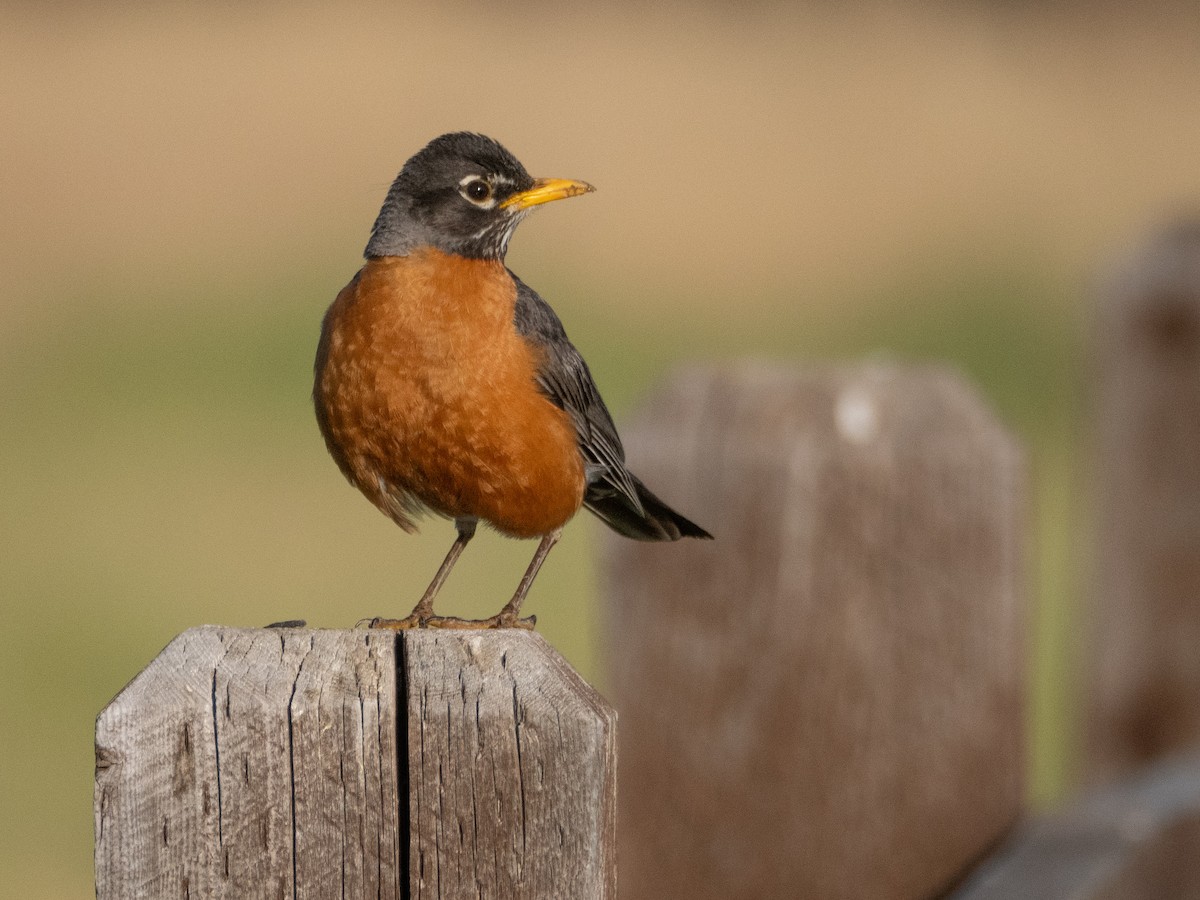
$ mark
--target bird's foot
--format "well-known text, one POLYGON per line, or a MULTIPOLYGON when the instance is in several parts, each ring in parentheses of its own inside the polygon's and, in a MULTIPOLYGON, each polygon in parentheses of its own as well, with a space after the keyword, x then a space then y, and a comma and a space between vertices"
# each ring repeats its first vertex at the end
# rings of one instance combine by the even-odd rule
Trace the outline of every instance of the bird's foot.
POLYGON ((508 628, 519 628, 533 631, 536 624, 536 615, 525 618, 500 613, 485 619, 467 619, 450 616, 420 615, 414 613, 402 619, 373 618, 368 620, 362 620, 359 624, 366 623, 367 628, 399 631, 426 628, 432 628, 458 630, 484 630, 508 628))
POLYGON ((518 628, 528 630, 534 630, 536 623, 536 615, 524 618, 502 612, 485 619, 465 619, 457 617, 443 616, 433 616, 428 618, 422 623, 423 627, 462 630, 483 630, 509 628, 518 628))

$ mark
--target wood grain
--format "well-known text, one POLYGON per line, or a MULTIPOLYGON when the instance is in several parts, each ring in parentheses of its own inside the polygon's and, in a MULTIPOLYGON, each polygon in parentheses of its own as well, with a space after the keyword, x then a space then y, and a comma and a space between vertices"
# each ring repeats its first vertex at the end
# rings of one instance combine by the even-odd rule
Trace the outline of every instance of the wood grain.
POLYGON ((264 630, 205 627, 189 630, 172 642, 97 718, 95 803, 97 897, 101 900, 136 898, 406 898, 553 897, 606 898, 615 896, 615 714, 538 635, 522 631, 472 633, 264 630))
POLYGON ((1007 831, 1021 810, 1023 743, 1023 458, 1012 438, 962 379, 944 369, 876 364, 806 369, 747 363, 682 371, 653 396, 626 432, 630 462, 661 497, 707 525, 717 540, 665 546, 613 540, 606 545, 606 595, 612 684, 622 723, 620 834, 621 890, 625 900, 674 896, 693 898, 765 897, 880 898, 929 897, 944 889, 1007 831))
POLYGON ((495 632, 408 632, 404 637, 404 668, 407 674, 413 886, 413 898, 599 898, 616 897, 615 866, 616 767, 615 712, 535 633, 512 629, 495 632))
POLYGON ((396 748, 394 636, 383 634, 282 629, 245 630, 204 626, 179 636, 102 712, 97 721, 96 860, 97 898, 400 896, 396 748))

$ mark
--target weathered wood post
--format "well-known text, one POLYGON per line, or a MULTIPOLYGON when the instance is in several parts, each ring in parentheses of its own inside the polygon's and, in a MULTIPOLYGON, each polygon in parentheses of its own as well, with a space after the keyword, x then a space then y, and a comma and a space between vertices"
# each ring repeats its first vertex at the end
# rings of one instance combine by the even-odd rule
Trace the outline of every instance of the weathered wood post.
POLYGON ((1089 712, 1086 745, 1089 777, 1105 781, 1165 754, 1200 746, 1200 220, 1190 220, 1158 231, 1118 266, 1101 293, 1093 348, 1094 416, 1097 445, 1095 478, 1099 533, 1087 617, 1091 629, 1087 683, 1089 712))
POLYGON ((615 718, 610 707, 537 634, 523 631, 390 633, 204 627, 188 631, 171 643, 100 715, 97 722, 96 867, 98 900, 138 898, 556 897, 607 898, 615 897, 615 718))
POLYGON ((629 455, 655 490, 713 532, 717 540, 665 547, 613 541, 606 546, 611 673, 622 729, 620 824, 621 893, 624 900, 784 897, 925 898, 944 890, 1004 835, 1018 817, 1022 801, 1023 715, 1023 459, 1013 440, 971 390, 947 370, 874 364, 804 370, 755 363, 679 372, 653 397, 627 432, 629 455))

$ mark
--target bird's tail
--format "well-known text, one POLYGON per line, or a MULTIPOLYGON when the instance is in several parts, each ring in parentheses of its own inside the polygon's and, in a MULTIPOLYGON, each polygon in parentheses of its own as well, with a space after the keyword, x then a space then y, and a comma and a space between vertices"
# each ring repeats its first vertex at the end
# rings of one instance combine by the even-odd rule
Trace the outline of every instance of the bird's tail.
POLYGON ((584 505, 616 532, 633 539, 647 541, 674 541, 684 537, 712 539, 711 534, 675 511, 651 492, 641 481, 631 474, 631 479, 642 507, 641 513, 630 503, 629 499, 618 492, 590 492, 585 498, 584 505))

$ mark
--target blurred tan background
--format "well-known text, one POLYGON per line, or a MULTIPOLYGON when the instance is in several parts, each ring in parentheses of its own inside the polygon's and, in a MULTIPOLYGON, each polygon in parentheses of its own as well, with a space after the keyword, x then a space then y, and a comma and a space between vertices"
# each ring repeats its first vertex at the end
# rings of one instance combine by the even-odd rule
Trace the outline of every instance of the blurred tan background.
MULTIPOLYGON (((1200 63, 1195 37, 1200 14, 1169 5, 872 4, 662 6, 651 13, 613 2, 571 12, 547 5, 409 4, 113 5, 84 2, 0 8, 0 416, 0 595, 7 648, 0 653, 0 865, 7 897, 91 896, 93 716, 175 633, 206 621, 249 626, 295 617, 326 628, 409 610, 453 536, 448 524, 430 520, 419 538, 405 537, 343 482, 317 435, 309 402, 311 360, 323 310, 356 269, 375 211, 400 164, 429 139, 449 129, 481 130, 505 142, 535 175, 587 178, 599 193, 546 211, 521 227, 508 260, 556 306, 619 418, 670 365, 689 357, 756 355, 808 360, 874 353, 955 361, 977 383, 1029 446, 1037 493, 1032 517, 1031 800, 1046 806, 1070 790, 1077 719, 1071 671, 1086 545, 1082 363, 1089 278, 1141 227, 1198 202, 1200 63)), ((597 523, 579 521, 552 556, 528 603, 548 638, 601 687, 592 555, 597 523)), ((489 613, 508 595, 534 548, 487 535, 474 543, 440 599, 447 612, 489 613)))

